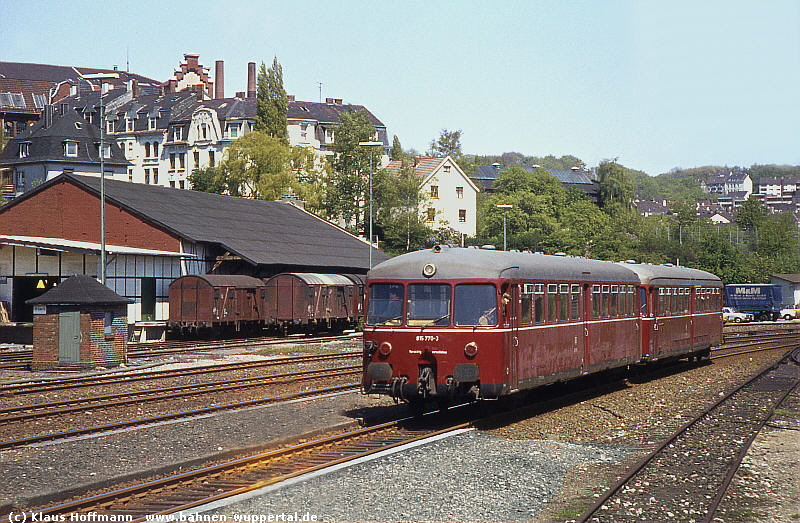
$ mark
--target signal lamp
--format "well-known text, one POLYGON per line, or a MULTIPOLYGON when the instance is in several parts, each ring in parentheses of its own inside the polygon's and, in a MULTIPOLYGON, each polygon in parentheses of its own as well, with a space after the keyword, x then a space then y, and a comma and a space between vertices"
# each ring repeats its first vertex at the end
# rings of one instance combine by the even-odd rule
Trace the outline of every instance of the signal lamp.
POLYGON ((391 343, 387 342, 384 342, 379 345, 378 351, 380 355, 385 357, 389 355, 392 351, 392 347, 391 343))
POLYGON ((473 358, 477 355, 478 349, 478 345, 474 342, 469 342, 464 348, 464 352, 467 358, 473 358))

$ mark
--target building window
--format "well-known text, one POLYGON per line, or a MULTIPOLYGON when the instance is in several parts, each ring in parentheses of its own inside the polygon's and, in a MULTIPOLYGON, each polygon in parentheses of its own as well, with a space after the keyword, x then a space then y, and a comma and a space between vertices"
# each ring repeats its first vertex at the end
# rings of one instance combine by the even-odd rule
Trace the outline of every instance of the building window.
POLYGON ((128 181, 131 182, 133 181, 133 168, 128 168, 128 181))
POLYGON ((133 142, 128 142, 127 147, 129 153, 133 151, 133 142))
POLYGON ((150 157, 150 142, 145 142, 144 146, 145 150, 145 158, 150 157))
POLYGON ((103 158, 110 158, 111 156, 111 145, 109 144, 103 144, 103 158))
POLYGON ((444 173, 449 173, 450 171, 450 165, 446 165, 442 167, 444 168, 443 169, 444 173))
POLYGON ((173 129, 173 141, 177 141, 182 140, 182 128, 176 125, 173 129))
POLYGON ((153 184, 158 184, 158 168, 154 168, 152 171, 153 175, 153 184))
POLYGON ((333 143, 334 141, 335 133, 334 129, 327 129, 325 130, 326 142, 329 143, 333 143))
POLYGON ((458 217, 460 223, 465 223, 466 221, 466 210, 464 209, 459 209, 458 214, 459 219, 458 217))
POLYGON ((179 168, 181 169, 185 169, 185 153, 179 153, 179 168))
POLYGON ((203 123, 200 127, 201 132, 201 136, 203 140, 205 140, 209 137, 208 136, 207 124, 203 123))
POLYGON ((215 167, 215 152, 213 151, 209 151, 209 163, 210 167, 215 167))
POLYGON ((104 334, 112 334, 113 312, 107 310, 104 314, 104 334))
POLYGON ((181 189, 185 189, 185 182, 184 180, 180 180, 179 183, 179 188, 181 189))
POLYGON ((152 145, 152 149, 153 157, 154 157, 158 158, 159 154, 159 143, 157 142, 153 142, 152 145))
POLYGON ((231 138, 236 138, 239 136, 240 126, 239 124, 230 124, 228 127, 228 136, 231 138))
POLYGON ((431 185, 433 186, 430 186, 430 197, 436 199, 440 198, 439 197, 439 190, 438 192, 439 187, 435 185, 431 185))
POLYGON ((464 195, 464 188, 459 186, 460 187, 456 187, 456 193, 457 199, 463 199, 464 195))
POLYGON ((23 191, 25 187, 25 176, 24 171, 15 170, 14 183, 17 191, 23 191))
POLYGON ((174 180, 170 180, 169 182, 169 186, 172 188, 175 188, 175 182, 174 180))
POLYGON ((134 122, 132 118, 126 117, 126 131, 133 131, 134 129, 134 122))
POLYGON ((29 156, 29 153, 30 143, 26 142, 23 142, 19 144, 18 158, 24 158, 29 156))
POLYGON ((78 143, 76 142, 68 141, 64 143, 64 156, 76 157, 78 154, 78 143))
POLYGON ((149 117, 148 122, 148 128, 151 130, 156 129, 157 125, 157 121, 156 117, 149 117))
POLYGON ((113 121, 107 121, 106 124, 106 132, 109 133, 113 133, 114 131, 114 125, 113 121))
POLYGON ((426 220, 429 222, 433 222, 435 219, 435 209, 433 208, 428 208, 426 211, 426 220))
POLYGON ((175 153, 170 153, 169 157, 170 163, 170 169, 173 170, 175 169, 176 163, 176 157, 175 153))
POLYGON ((144 169, 144 182, 145 184, 149 184, 150 182, 150 169, 144 169))
POLYGON ((199 168, 199 151, 194 151, 193 154, 193 164, 195 169, 199 168))

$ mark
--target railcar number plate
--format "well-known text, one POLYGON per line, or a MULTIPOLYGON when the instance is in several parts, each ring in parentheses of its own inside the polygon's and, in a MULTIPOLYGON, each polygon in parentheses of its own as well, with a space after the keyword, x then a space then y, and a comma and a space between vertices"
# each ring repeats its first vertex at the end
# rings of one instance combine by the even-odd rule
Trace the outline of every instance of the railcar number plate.
POLYGON ((421 342, 438 342, 439 340, 439 336, 437 335, 418 335, 420 336, 416 336, 416 341, 421 342))

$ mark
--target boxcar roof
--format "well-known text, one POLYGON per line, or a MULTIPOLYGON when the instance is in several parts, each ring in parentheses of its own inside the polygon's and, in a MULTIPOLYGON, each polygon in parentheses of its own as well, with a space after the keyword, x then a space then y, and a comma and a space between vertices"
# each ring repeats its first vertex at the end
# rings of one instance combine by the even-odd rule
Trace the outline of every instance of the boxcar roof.
POLYGON ((722 285, 720 278, 708 272, 697 269, 668 265, 637 264, 627 263, 620 264, 638 274, 642 284, 683 285, 702 285, 716 287, 721 287, 722 285))
POLYGON ((430 263, 435 265, 436 269, 435 275, 430 279, 495 278, 501 277, 563 281, 614 281, 638 283, 639 279, 636 274, 625 266, 612 262, 589 259, 580 257, 547 255, 535 253, 513 252, 468 248, 455 248, 443 246, 402 255, 379 264, 368 273, 368 278, 405 279, 424 279, 422 272, 424 266, 430 263))
MULTIPOLYGON (((354 285, 354 282, 349 278, 343 275, 335 274, 307 273, 284 273, 283 275, 289 274, 298 278, 307 284, 312 285, 354 285)), ((275 278, 282 275, 278 275, 272 278, 275 278)))
POLYGON ((194 278, 201 279, 205 281, 213 287, 238 287, 242 288, 263 286, 264 282, 257 278, 244 275, 228 275, 206 274, 200 275, 189 275, 176 279, 170 286, 182 280, 194 278))

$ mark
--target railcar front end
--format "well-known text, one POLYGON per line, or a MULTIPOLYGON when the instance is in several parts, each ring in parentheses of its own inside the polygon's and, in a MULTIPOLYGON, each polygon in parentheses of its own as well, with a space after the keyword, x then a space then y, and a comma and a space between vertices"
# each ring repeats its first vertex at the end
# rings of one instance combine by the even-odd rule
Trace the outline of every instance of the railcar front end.
MULTIPOLYGON (((428 399, 446 402, 460 399, 495 398, 509 391, 507 359, 504 348, 508 329, 504 329, 507 302, 501 291, 502 281, 489 279, 423 279, 375 279, 368 282, 364 335, 365 365, 363 388, 366 393, 388 394, 396 399, 416 403, 428 399)), ((434 265, 426 265, 428 271, 436 270, 434 265)))

